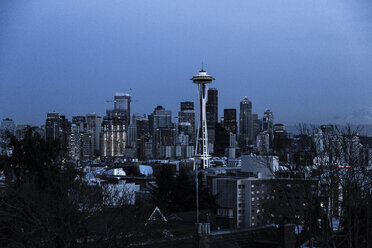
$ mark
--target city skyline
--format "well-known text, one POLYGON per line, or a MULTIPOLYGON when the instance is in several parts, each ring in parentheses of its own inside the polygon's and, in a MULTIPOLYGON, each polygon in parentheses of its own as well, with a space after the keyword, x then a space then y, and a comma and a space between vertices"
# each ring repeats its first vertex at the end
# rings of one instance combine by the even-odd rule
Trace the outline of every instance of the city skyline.
POLYGON ((372 247, 372 67, 372 0, 329 0, 325 1, 303 0, 198 1, 150 0, 101 1, 95 0, 20 0, 0 2, 0 247, 75 247, 190 248, 260 247, 265 248, 326 247, 345 248, 372 247))
POLYGON ((0 119, 11 117, 16 123, 43 124, 47 112, 54 110, 69 117, 94 112, 103 115, 110 106, 104 102, 116 92, 130 93, 133 98, 133 113, 149 113, 159 104, 177 114, 180 101, 196 101, 195 90, 188 82, 189 76, 200 70, 202 60, 206 65, 206 70, 215 76, 214 86, 219 90, 219 116, 223 116, 223 109, 239 108, 239 103, 245 95, 253 104, 253 112, 261 115, 268 108, 276 114, 276 121, 284 124, 309 123, 339 123, 352 122, 362 124, 372 124, 372 101, 369 96, 372 92, 372 34, 371 30, 372 4, 367 1, 330 1, 320 4, 311 1, 282 3, 270 0, 263 4, 258 1, 229 3, 193 2, 174 3, 167 1, 157 3, 130 1, 125 3, 113 2, 102 5, 97 2, 74 3, 70 1, 59 3, 47 2, 1 3, 0 28, 1 41, 0 46, 0 119))

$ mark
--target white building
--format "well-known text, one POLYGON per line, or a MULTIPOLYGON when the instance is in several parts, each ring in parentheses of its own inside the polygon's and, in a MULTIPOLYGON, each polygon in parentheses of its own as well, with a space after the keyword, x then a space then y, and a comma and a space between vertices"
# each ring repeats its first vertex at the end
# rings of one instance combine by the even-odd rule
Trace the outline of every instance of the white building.
POLYGON ((268 156, 248 155, 244 155, 240 157, 242 162, 241 168, 242 172, 249 172, 260 177, 268 177, 273 176, 275 172, 279 170, 279 157, 277 156, 268 156))

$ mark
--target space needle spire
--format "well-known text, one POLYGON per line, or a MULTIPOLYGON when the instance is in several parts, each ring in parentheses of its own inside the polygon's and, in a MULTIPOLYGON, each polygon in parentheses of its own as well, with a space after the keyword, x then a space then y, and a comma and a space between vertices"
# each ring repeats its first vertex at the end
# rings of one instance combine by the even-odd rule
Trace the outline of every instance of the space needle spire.
POLYGON ((208 84, 212 83, 212 81, 216 79, 209 75, 208 75, 203 66, 202 70, 196 75, 191 78, 193 83, 197 84, 198 89, 198 93, 200 105, 200 111, 199 113, 200 117, 199 124, 196 141, 195 157, 201 159, 202 168, 209 168, 209 163, 210 155, 208 149, 208 134, 207 130, 206 109, 206 101, 208 89, 208 84))

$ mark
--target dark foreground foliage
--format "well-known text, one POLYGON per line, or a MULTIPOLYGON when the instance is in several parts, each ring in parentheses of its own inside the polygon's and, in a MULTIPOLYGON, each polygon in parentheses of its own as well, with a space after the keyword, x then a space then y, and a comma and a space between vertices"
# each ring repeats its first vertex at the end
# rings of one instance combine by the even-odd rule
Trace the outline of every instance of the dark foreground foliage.
MULTIPOLYGON (((192 211, 196 211, 196 188, 195 177, 193 173, 185 169, 181 169, 178 175, 174 174, 174 173, 170 166, 164 166, 156 173, 156 186, 151 187, 150 190, 152 193, 154 203, 168 213, 192 211)), ((202 182, 201 173, 199 176, 199 210, 207 209, 214 210, 217 208, 216 198, 202 182)))
POLYGON ((143 228, 145 216, 144 212, 153 206, 140 203, 135 206, 126 204, 126 199, 117 199, 114 207, 108 203, 107 198, 112 196, 112 191, 109 195, 105 187, 89 185, 85 182, 80 174, 73 166, 63 162, 60 156, 60 146, 58 141, 46 141, 31 129, 27 129, 24 140, 18 141, 13 137, 9 137, 9 146, 13 151, 11 156, 0 157, 0 164, 6 175, 6 187, 0 188, 0 247, 124 247, 135 239, 136 233, 143 228))

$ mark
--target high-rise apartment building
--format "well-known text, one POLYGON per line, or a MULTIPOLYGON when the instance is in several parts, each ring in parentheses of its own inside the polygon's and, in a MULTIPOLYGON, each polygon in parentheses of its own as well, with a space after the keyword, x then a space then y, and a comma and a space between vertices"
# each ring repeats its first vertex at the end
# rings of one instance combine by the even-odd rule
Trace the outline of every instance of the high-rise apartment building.
POLYGON ((254 226, 258 226, 275 223, 276 224, 283 223, 284 220, 299 221, 303 221, 306 215, 307 205, 309 200, 303 192, 310 192, 317 184, 316 180, 311 180, 299 178, 244 178, 227 177, 223 178, 216 178, 212 179, 213 194, 219 195, 217 202, 219 206, 217 213, 217 217, 225 216, 232 219, 232 223, 235 228, 246 228, 254 226))
POLYGON ((117 155, 125 153, 126 141, 126 129, 125 125, 123 121, 117 118, 107 118, 105 117, 102 123, 101 142, 102 140, 101 147, 101 157, 113 157, 117 155))
POLYGON ((128 94, 116 93, 114 100, 114 110, 106 110, 106 115, 103 119, 102 123, 101 140, 101 157, 112 157, 121 154, 125 154, 125 150, 127 143, 127 133, 130 122, 130 110, 131 96, 128 94))
POLYGON ((253 128, 252 107, 252 102, 247 99, 249 98, 245 97, 240 103, 239 124, 239 141, 241 148, 243 148, 254 141, 253 128))

